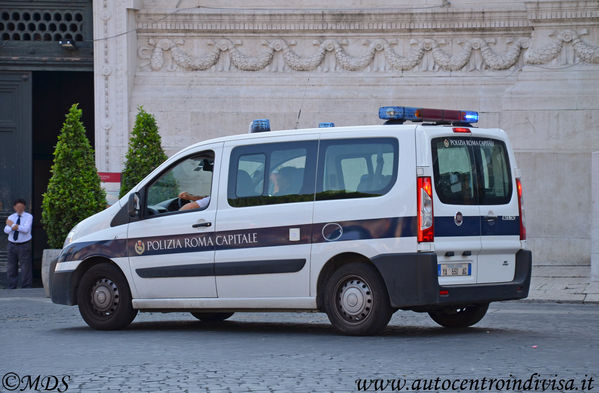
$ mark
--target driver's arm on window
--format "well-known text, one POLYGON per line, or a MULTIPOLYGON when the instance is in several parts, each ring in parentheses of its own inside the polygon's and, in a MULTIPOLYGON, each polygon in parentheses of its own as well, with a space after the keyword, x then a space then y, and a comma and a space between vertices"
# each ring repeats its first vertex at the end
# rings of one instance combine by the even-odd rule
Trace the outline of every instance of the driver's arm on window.
POLYGON ((197 196, 190 194, 186 192, 179 193, 179 198, 193 201, 182 206, 179 210, 180 211, 195 209, 201 208, 203 209, 208 206, 210 200, 210 196, 197 196))
POLYGON ((196 201, 208 197, 206 196, 197 196, 184 191, 185 192, 181 192, 178 196, 181 200, 182 199, 193 201, 196 201))

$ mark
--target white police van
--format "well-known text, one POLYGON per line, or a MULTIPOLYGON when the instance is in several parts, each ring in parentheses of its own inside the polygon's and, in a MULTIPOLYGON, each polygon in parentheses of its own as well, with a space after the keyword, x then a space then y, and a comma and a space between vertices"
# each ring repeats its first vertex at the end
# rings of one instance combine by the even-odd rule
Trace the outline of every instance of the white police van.
POLYGON ((325 311, 335 328, 346 334, 375 334, 384 329, 393 313, 399 309, 428 312, 434 321, 449 328, 474 325, 485 315, 489 302, 524 298, 528 295, 531 273, 531 252, 527 250, 519 173, 510 143, 503 130, 474 128, 479 113, 404 107, 381 107, 379 113, 386 125, 322 128, 270 132, 267 119, 253 122, 251 133, 205 141, 182 150, 163 163, 115 205, 79 223, 68 236, 51 281, 52 302, 78 306, 84 321, 96 329, 116 329, 128 326, 138 311, 188 311, 203 321, 221 321, 240 311, 325 311))

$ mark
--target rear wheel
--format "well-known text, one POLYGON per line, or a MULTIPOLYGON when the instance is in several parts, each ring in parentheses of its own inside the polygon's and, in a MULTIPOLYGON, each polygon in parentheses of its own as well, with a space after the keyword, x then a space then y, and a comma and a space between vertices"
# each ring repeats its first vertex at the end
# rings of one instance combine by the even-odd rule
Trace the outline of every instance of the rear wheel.
POLYGON ((234 313, 232 312, 191 312, 192 315, 198 319, 205 322, 220 322, 225 320, 231 317, 234 313))
POLYGON ((486 304, 477 305, 455 306, 448 307, 438 310, 429 312, 429 316, 437 323, 442 326, 452 328, 469 327, 479 322, 485 315, 488 309, 488 303, 486 304))
POLYGON ((77 301, 80 313, 85 321, 90 327, 101 330, 108 330, 121 329, 127 327, 135 317, 137 312, 132 306, 130 290, 126 279, 120 270, 114 265, 107 263, 101 263, 93 266, 82 275, 77 292, 77 301))
POLYGON ((380 333, 387 325, 393 313, 390 304, 386 288, 376 269, 371 264, 353 262, 342 266, 333 273, 327 282, 324 294, 324 308, 333 326, 343 333, 351 335, 370 335, 380 333))

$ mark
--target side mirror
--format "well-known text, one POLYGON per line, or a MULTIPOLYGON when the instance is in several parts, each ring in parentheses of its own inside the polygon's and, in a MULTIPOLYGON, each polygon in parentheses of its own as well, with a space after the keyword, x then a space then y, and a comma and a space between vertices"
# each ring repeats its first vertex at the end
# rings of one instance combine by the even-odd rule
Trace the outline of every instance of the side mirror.
POLYGON ((137 193, 133 193, 129 195, 128 206, 128 211, 129 217, 130 217, 134 218, 139 217, 140 209, 140 201, 139 194, 137 193))

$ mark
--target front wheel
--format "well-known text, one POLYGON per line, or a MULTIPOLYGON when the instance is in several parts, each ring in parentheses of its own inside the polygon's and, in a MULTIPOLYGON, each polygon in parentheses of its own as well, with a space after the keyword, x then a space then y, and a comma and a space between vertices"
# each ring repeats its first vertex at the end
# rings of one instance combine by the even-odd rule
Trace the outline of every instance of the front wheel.
POLYGON ((191 312, 192 315, 198 319, 204 322, 221 322, 231 317, 235 313, 231 312, 191 312))
POLYGON ((101 330, 112 330, 126 328, 135 317, 138 311, 132 308, 132 299, 128 283, 121 271, 114 265, 107 263, 101 263, 93 266, 82 275, 77 292, 77 301, 80 313, 85 321, 90 327, 101 330))
POLYGON ((370 335, 380 333, 387 325, 393 313, 386 288, 376 269, 371 265, 364 263, 349 263, 342 266, 333 273, 327 282, 324 294, 324 308, 333 326, 343 333, 351 335, 370 335))
POLYGON ((429 312, 429 316, 437 323, 442 326, 452 328, 459 328, 472 326, 480 321, 485 315, 488 309, 488 303, 486 304, 459 306, 453 306, 434 311, 429 312))

